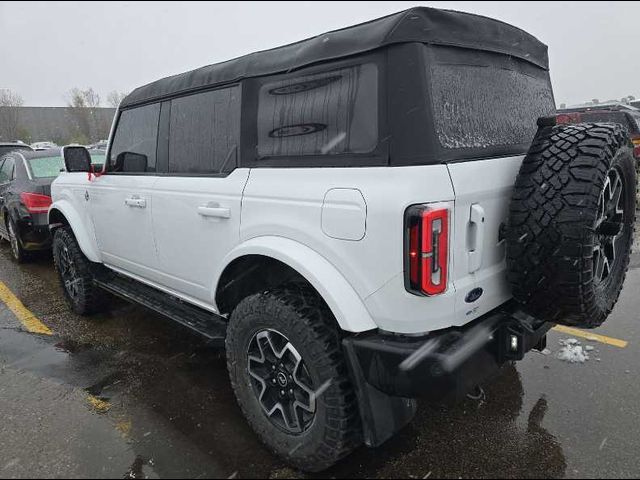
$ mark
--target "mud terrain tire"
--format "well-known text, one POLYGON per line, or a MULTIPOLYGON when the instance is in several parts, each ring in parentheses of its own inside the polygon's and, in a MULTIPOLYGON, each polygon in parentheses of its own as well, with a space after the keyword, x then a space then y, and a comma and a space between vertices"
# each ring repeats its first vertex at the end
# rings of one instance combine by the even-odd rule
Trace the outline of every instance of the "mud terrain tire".
POLYGON ((92 270, 92 265, 82 252, 70 227, 63 227, 55 230, 53 241, 53 254, 54 262, 66 300, 74 312, 80 315, 87 316, 100 312, 104 308, 103 292, 95 285, 92 270))
MULTIPOLYGON (((328 308, 316 292, 305 285, 288 284, 269 291, 250 296, 241 301, 231 315, 226 342, 227 359, 231 382, 239 404, 249 423, 267 447, 294 466, 304 471, 315 472, 324 470, 346 456, 362 443, 362 436, 356 395, 349 377, 336 322, 328 308), (276 396, 280 387, 280 370, 292 380, 282 393, 295 386, 299 379, 305 382, 307 391, 313 391, 315 411, 304 428, 294 431, 280 424, 284 412, 264 408, 263 399, 270 396, 265 388, 273 382, 276 396), (299 355, 300 370, 286 373, 287 367, 280 362, 289 363, 292 354, 299 355), (262 357, 252 349, 257 339, 261 344, 262 357), (273 355, 281 350, 288 353, 280 358, 273 355), (261 394, 256 390, 262 382, 261 394), (264 374, 264 378, 256 382, 264 374)), ((291 401, 281 396, 279 400, 269 400, 284 405, 291 401)), ((307 400, 304 395, 297 400, 305 404, 307 400)), ((297 409, 299 416, 303 410, 297 409)), ((297 426, 302 427, 302 421, 297 426)))
POLYGON ((579 124, 541 127, 524 161, 517 178, 510 208, 507 242, 508 279, 515 299, 531 314, 556 323, 585 328, 596 328, 604 322, 612 310, 620 294, 629 264, 635 221, 637 180, 636 165, 627 133, 621 126, 614 124, 579 124))

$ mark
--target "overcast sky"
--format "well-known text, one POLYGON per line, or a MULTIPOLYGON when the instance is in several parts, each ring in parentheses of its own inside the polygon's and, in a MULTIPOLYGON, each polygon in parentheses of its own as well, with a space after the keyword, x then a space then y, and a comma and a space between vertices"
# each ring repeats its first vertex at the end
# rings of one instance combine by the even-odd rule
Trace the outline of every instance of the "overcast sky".
POLYGON ((273 47, 419 5, 435 6, 482 14, 508 22, 533 34, 550 47, 551 73, 557 102, 577 103, 594 98, 607 99, 633 95, 640 97, 640 2, 259 2, 0 2, 0 88, 9 88, 19 93, 29 106, 56 106, 65 104, 67 92, 74 87, 93 87, 104 99, 111 90, 126 91, 159 78, 259 50, 273 47))

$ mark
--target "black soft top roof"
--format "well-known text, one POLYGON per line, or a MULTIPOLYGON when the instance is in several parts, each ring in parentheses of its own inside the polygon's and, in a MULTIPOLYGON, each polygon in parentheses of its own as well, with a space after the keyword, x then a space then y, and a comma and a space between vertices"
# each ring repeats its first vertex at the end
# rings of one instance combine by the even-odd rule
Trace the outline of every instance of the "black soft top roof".
POLYGON ((316 63, 336 59, 370 51, 392 44, 412 42, 461 47, 510 55, 527 61, 548 71, 547 46, 522 30, 500 21, 472 14, 422 7, 417 7, 361 24, 327 33, 292 44, 248 55, 159 80, 135 90, 122 101, 121 108, 155 100, 178 93, 241 80, 247 78, 278 73, 292 70, 316 63))

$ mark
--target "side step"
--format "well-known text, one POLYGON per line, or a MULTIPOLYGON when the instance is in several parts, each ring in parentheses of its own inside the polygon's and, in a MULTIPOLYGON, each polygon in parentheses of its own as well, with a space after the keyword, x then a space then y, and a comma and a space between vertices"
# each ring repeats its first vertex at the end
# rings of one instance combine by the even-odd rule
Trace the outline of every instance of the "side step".
POLYGON ((216 344, 223 345, 226 334, 227 322, 223 317, 187 303, 177 298, 134 280, 117 274, 102 274, 95 278, 96 285, 105 290, 130 302, 137 303, 171 319, 210 339, 216 344))

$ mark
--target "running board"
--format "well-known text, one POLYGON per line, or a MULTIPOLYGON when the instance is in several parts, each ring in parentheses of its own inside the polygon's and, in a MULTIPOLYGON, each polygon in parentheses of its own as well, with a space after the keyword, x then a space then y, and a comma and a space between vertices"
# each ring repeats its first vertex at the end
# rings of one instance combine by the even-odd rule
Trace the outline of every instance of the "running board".
POLYGON ((132 279, 116 274, 98 275, 94 280, 97 286, 130 302, 139 304, 164 316, 204 336, 216 344, 223 345, 226 334, 227 323, 225 318, 216 314, 185 302, 178 298, 132 279))

